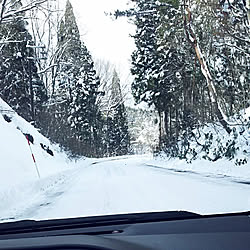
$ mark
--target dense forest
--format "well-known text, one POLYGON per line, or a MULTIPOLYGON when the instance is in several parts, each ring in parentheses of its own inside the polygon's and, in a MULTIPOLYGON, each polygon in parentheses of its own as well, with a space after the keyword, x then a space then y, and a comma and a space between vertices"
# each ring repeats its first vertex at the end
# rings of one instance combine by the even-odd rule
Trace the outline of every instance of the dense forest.
MULTIPOLYGON (((134 81, 132 85, 132 92, 137 103, 146 102, 149 106, 153 106, 159 115, 159 146, 158 151, 163 151, 170 156, 185 158, 190 151, 190 141, 195 141, 199 144, 198 139, 194 131, 208 124, 216 123, 221 125, 228 135, 233 134, 237 129, 234 125, 238 124, 239 120, 230 123, 229 119, 249 107, 250 94, 249 35, 249 2, 244 1, 192 0, 161 0, 157 1, 151 0, 132 0, 134 7, 124 11, 119 10, 115 13, 116 17, 126 16, 135 23, 137 28, 134 36, 136 49, 132 55, 132 66, 131 71, 134 77, 134 81)), ((249 129, 249 121, 241 120, 241 132, 249 129)), ((227 154, 228 149, 232 143, 228 141, 224 146, 224 153, 227 154)))
MULTIPOLYGON (((240 117, 242 111, 250 106, 250 46, 249 33, 250 17, 249 0, 130 0, 132 8, 125 10, 118 10, 110 15, 117 18, 124 16, 135 25, 137 31, 133 35, 136 47, 131 57, 131 71, 133 78, 131 89, 136 103, 147 103, 149 110, 132 109, 125 106, 125 96, 119 76, 114 67, 109 67, 103 62, 95 63, 89 51, 81 37, 71 3, 67 0, 64 14, 58 13, 56 1, 46 0, 0 0, 0 97, 4 100, 19 114, 28 121, 33 123, 42 133, 74 156, 83 156, 97 157, 122 155, 141 152, 140 145, 144 144, 156 153, 163 152, 169 156, 186 158, 188 153, 197 154, 190 146, 193 141, 200 144, 197 132, 208 124, 217 124, 229 135, 243 134, 250 128, 250 122, 240 117), (39 23, 38 15, 44 20, 44 24, 39 23), (148 141, 139 137, 144 133, 148 141), (153 130, 158 125, 158 131, 153 130), (144 129, 148 126, 153 129, 144 129)), ((222 151, 225 156, 233 157, 232 141, 226 141, 222 151)), ((201 146, 207 150, 212 135, 206 134, 207 141, 201 146)), ((218 153, 213 160, 221 157, 218 153)))

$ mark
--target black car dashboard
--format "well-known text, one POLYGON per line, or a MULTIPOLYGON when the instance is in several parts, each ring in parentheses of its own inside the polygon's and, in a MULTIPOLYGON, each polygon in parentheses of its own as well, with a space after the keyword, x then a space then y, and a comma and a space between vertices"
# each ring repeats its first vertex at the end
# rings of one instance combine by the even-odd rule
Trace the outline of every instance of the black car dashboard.
POLYGON ((169 250, 167 249, 186 250, 223 250, 250 249, 250 212, 230 214, 202 216, 194 213, 181 211, 179 212, 169 212, 115 215, 68 219, 41 221, 25 221, 6 223, 0 224, 0 250, 54 249, 58 250, 63 249, 92 250, 142 250, 146 249, 159 250, 169 250))

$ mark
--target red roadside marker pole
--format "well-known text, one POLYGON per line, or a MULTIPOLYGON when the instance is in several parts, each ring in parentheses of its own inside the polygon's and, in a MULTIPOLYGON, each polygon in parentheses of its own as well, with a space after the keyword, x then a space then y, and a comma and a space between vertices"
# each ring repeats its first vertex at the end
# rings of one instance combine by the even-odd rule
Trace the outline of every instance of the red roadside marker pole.
POLYGON ((30 142, 27 135, 26 138, 27 139, 31 154, 35 165, 36 169, 39 179, 40 179, 40 175, 36 161, 33 153, 30 145, 30 142))

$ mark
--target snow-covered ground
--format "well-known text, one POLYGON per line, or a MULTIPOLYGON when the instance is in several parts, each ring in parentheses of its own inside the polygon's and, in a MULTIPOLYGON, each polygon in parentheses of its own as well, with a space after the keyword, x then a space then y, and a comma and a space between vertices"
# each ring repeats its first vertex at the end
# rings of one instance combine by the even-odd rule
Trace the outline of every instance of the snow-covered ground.
POLYGON ((36 219, 61 218, 85 216, 140 212, 178 210, 185 210, 205 214, 243 211, 250 210, 250 185, 236 183, 230 180, 210 178, 192 174, 175 172, 165 169, 147 165, 146 163, 150 160, 150 156, 135 156, 132 157, 105 159, 100 160, 87 165, 84 162, 72 170, 68 170, 50 177, 44 178, 31 184, 22 186, 17 190, 15 189, 14 193, 2 194, 1 200, 4 201, 0 208, 1 220, 4 221, 26 219, 36 219))
POLYGON ((205 214, 243 211, 250 210, 250 178, 249 165, 238 167, 223 160, 213 163, 203 160, 195 161, 192 165, 179 160, 154 160, 151 155, 128 156, 100 159, 82 159, 76 162, 69 161, 66 155, 57 145, 53 145, 28 123, 11 110, 9 106, 0 99, 0 110, 11 118, 11 123, 6 122, 0 113, 0 222, 27 219, 41 219, 101 215, 124 213, 178 210, 185 210, 205 214), (30 133, 34 138, 34 144, 30 145, 35 156, 41 177, 39 180, 27 141, 23 133, 30 133), (40 143, 46 144, 54 153, 53 157, 42 149, 40 143))

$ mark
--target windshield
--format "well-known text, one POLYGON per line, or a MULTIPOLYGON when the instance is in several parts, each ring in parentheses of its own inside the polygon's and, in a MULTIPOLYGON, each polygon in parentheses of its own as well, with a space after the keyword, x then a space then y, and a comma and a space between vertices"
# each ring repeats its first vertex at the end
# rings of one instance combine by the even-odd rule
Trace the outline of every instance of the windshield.
POLYGON ((0 0, 0 223, 28 219, 36 220, 165 211, 186 211, 202 214, 212 214, 250 211, 250 96, 249 1, 161 0, 0 0))

